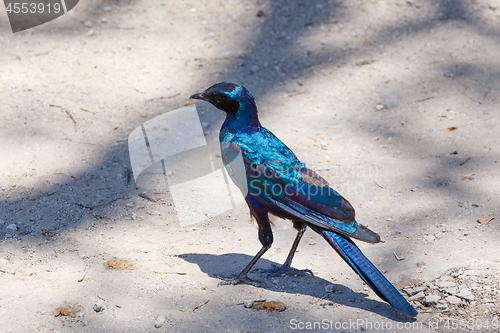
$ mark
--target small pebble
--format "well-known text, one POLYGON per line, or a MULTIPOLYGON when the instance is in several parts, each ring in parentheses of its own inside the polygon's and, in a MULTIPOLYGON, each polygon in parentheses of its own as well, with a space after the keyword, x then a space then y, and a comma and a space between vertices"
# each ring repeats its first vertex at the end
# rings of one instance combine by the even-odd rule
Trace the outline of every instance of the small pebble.
POLYGON ((436 308, 441 309, 443 310, 448 308, 448 305, 447 304, 443 302, 442 304, 441 300, 437 305, 436 308))
POLYGON ((410 296, 412 296, 416 294, 417 292, 412 288, 405 288, 402 290, 410 296))
POLYGON ((420 302, 416 301, 414 301, 412 302, 415 307, 422 308, 423 306, 420 302))
POLYGON ((462 288, 459 293, 455 294, 457 297, 471 301, 473 301, 475 298, 475 296, 471 293, 470 289, 466 288, 462 288))
POLYGON ((430 242, 434 241, 435 240, 435 236, 431 235, 427 235, 429 236, 425 236, 424 239, 425 241, 430 242))
POLYGON ((252 308, 253 306, 253 301, 251 300, 245 300, 244 303, 244 307, 247 308, 252 308))
POLYGON ((408 299, 410 301, 415 301, 421 299, 425 297, 425 294, 422 292, 421 292, 417 293, 417 294, 413 296, 408 299))
POLYGON ((438 303, 437 302, 442 298, 440 296, 436 295, 429 295, 425 297, 425 303, 433 305, 438 303))
POLYGON ((93 310, 98 313, 103 311, 105 308, 102 301, 100 300, 96 302, 93 306, 93 310))
POLYGON ((449 288, 448 288, 445 290, 447 293, 452 295, 457 293, 457 287, 451 287, 449 288))
POLYGON ((449 296, 445 298, 446 301, 453 305, 457 305, 460 304, 461 300, 457 297, 453 296, 449 296))
POLYGON ((167 319, 165 316, 158 316, 156 320, 154 326, 155 328, 159 328, 163 326, 165 323, 167 319))
POLYGON ((12 231, 17 231, 17 227, 16 224, 10 224, 6 226, 6 229, 12 231))
POLYGON ((436 285, 441 288, 446 288, 455 287, 456 285, 457 284, 451 281, 440 281, 442 282, 437 282, 436 285))

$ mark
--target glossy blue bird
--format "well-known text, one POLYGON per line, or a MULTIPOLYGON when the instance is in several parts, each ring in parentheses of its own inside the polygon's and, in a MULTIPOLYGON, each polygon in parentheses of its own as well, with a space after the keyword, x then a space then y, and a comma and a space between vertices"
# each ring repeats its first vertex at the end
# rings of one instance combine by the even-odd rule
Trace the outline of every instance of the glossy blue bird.
POLYGON ((242 86, 234 83, 222 82, 212 86, 201 93, 194 94, 189 98, 207 101, 226 113, 226 118, 220 130, 220 142, 223 162, 232 180, 241 190, 252 215, 258 223, 258 234, 262 248, 241 273, 233 278, 225 279, 220 284, 231 284, 246 283, 256 285, 261 283, 250 279, 247 275, 258 260, 272 246, 273 238, 269 214, 291 220, 298 232, 289 254, 284 264, 271 272, 286 272, 292 270, 291 263, 299 242, 307 227, 321 235, 362 279, 373 289, 376 294, 402 314, 409 317, 417 316, 417 312, 360 250, 350 238, 372 243, 380 242, 380 236, 355 221, 355 211, 349 202, 329 186, 328 182, 303 164, 291 150, 272 133, 260 124, 256 105, 253 96, 242 86))

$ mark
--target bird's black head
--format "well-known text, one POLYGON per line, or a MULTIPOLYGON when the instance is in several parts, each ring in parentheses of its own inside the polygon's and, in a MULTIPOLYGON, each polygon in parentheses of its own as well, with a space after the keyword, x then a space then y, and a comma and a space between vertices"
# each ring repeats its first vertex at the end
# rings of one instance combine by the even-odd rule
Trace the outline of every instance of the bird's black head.
POLYGON ((251 106, 255 107, 255 103, 251 94, 242 86, 234 83, 222 82, 212 86, 201 93, 194 94, 189 98, 203 100, 209 102, 219 109, 234 117, 241 107, 251 106))

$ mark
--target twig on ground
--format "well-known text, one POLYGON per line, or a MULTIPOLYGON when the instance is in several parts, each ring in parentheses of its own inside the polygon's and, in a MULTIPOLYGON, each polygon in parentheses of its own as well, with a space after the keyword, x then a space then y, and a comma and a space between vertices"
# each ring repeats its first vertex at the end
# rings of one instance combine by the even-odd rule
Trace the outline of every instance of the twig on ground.
POLYGON ((89 268, 89 264, 88 262, 85 270, 83 274, 79 280, 78 281, 78 282, 82 282, 84 279, 89 268))
POLYGON ((461 166, 468 162, 470 159, 471 161, 471 157, 468 157, 468 158, 459 164, 461 166))
POLYGON ((66 113, 70 118, 73 121, 74 125, 75 131, 77 131, 76 126, 77 123, 75 119, 69 110, 61 106, 52 104, 49 104, 50 107, 56 107, 61 109, 66 112, 66 113))
POLYGON ((152 202, 155 202, 158 201, 152 198, 148 195, 146 194, 148 193, 139 193, 139 196, 152 202))
POLYGON ((397 259, 395 260, 401 261, 405 259, 405 257, 400 257, 394 252, 393 251, 394 257, 397 259))
POLYGON ((483 96, 483 98, 479 103, 479 104, 483 104, 485 100, 490 92, 490 88, 488 88, 488 89, 483 96))
POLYGON ((193 310, 194 311, 198 309, 209 302, 208 298, 206 301, 202 302, 196 306, 193 310))
POLYGON ((435 98, 435 96, 431 96, 418 100, 414 101, 414 103, 422 102, 435 98))
POLYGON ((95 112, 91 110, 86 108, 80 107, 81 110, 84 111, 91 113, 94 113, 95 115, 95 112))
POLYGON ((10 272, 0 269, 0 272, 3 273, 14 275, 17 273, 13 272, 10 272))

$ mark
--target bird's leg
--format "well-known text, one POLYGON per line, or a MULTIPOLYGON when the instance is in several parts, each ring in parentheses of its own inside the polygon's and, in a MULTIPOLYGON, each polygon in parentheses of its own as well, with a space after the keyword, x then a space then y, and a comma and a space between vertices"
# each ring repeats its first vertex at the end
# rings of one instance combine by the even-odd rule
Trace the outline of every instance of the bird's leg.
POLYGON ((226 278, 219 276, 222 280, 218 285, 233 285, 243 283, 253 285, 258 287, 265 286, 265 283, 253 280, 247 277, 247 275, 255 264, 271 246, 273 242, 273 236, 269 219, 267 209, 264 207, 257 201, 250 196, 246 196, 246 200, 251 212, 252 216, 255 217, 259 227, 259 239, 262 245, 260 250, 249 263, 240 273, 238 276, 231 278, 226 278))
POLYGON ((230 278, 219 276, 223 281, 219 282, 218 286, 223 285, 235 285, 241 283, 245 284, 249 284, 257 287, 261 287, 266 284, 261 282, 250 279, 247 275, 252 268, 255 264, 261 257, 271 246, 263 246, 260 250, 252 259, 249 263, 236 277, 230 278))
POLYGON ((299 230, 293 243, 287 258, 282 266, 282 268, 287 268, 291 267, 291 265, 293 258, 298 246, 301 239, 306 230, 306 225, 303 225, 299 230))
POLYGON ((301 239, 307 228, 306 224, 294 222, 294 226, 298 228, 298 232, 287 257, 283 265, 279 266, 275 266, 271 269, 255 269, 254 272, 260 272, 269 273, 269 275, 294 274, 304 274, 308 273, 314 276, 311 270, 307 269, 302 270, 298 270, 291 267, 291 265, 293 258, 301 239))

